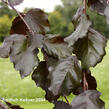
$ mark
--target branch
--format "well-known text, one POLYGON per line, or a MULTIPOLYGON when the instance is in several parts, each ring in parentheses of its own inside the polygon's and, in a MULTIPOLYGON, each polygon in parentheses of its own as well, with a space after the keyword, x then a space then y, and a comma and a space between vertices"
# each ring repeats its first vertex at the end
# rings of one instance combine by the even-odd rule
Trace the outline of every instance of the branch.
POLYGON ((86 0, 83 0, 84 10, 83 8, 83 13, 86 14, 86 4, 87 6, 86 0))
POLYGON ((1 1, 12 8, 12 9, 16 11, 16 12, 20 17, 23 21, 27 27, 29 31, 29 32, 33 34, 35 32, 31 31, 31 30, 29 26, 23 17, 20 13, 20 12, 15 9, 10 3, 6 2, 3 0, 1 1))
POLYGON ((86 79, 86 72, 87 74, 86 70, 83 70, 83 87, 84 91, 88 90, 88 83, 86 79))

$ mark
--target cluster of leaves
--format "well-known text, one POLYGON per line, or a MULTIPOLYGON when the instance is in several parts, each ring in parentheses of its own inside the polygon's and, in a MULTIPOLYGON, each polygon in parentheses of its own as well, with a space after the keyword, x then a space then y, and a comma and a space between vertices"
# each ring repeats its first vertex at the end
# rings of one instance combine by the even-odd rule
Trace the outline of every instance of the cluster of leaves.
MULTIPOLYGON (((103 58, 105 54, 105 49, 107 41, 104 36, 103 36, 98 32, 91 27, 92 22, 86 13, 86 8, 83 7, 79 8, 74 16, 72 21, 76 30, 69 36, 65 38, 59 35, 55 35, 47 34, 49 30, 49 23, 47 15, 41 10, 36 8, 30 10, 25 14, 17 12, 20 15, 13 20, 10 32, 10 36, 5 39, 3 44, 0 48, 0 58, 6 58, 10 57, 11 62, 14 64, 14 68, 19 71, 22 78, 26 77, 32 73, 32 78, 35 82, 37 86, 41 87, 46 93, 45 98, 50 102, 54 103, 54 109, 58 109, 62 108, 69 109, 104 109, 104 102, 100 98, 100 93, 96 90, 97 86, 96 80, 91 75, 90 67, 95 67, 103 58), (66 103, 57 99, 61 96, 66 97, 72 93, 78 95, 72 102, 71 104, 66 103), (40 48, 44 57, 43 61, 39 61, 38 54, 40 48), (72 56, 72 52, 74 55, 76 56, 72 56), (80 64, 81 61, 81 66, 80 64)), ((104 0, 96 0, 96 3, 92 0, 88 0, 88 4, 92 9, 97 10, 98 13, 104 13, 98 8, 101 8, 100 2, 102 1, 104 7, 104 0)), ((2 0, 14 9, 14 6, 20 4, 24 0, 2 0)), ((105 8, 105 13, 104 15, 108 16, 106 10, 107 4, 105 8)), ((85 4, 86 6, 86 0, 84 0, 85 4)))

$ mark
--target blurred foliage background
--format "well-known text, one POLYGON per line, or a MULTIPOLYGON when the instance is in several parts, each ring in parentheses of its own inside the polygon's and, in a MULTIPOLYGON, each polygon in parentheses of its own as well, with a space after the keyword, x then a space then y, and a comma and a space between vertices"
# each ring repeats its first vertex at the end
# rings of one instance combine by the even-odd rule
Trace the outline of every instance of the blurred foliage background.
MULTIPOLYGON (((74 28, 72 22, 72 18, 75 13, 77 9, 80 5, 81 3, 80 1, 72 0, 62 0, 62 5, 60 5, 56 6, 53 12, 49 13, 48 14, 47 12, 50 23, 50 29, 49 33, 52 34, 59 34, 63 36, 64 37, 65 37, 71 34, 74 30, 74 28)), ((1 3, 0 4, 0 42, 2 42, 7 35, 8 37, 10 26, 11 28, 11 24, 13 19, 16 15, 15 11, 12 10, 5 5, 1 3)), ((96 13, 92 12, 88 9, 87 12, 89 16, 92 21, 92 27, 99 31, 102 34, 106 37, 108 38, 109 36, 109 30, 108 32, 109 26, 107 26, 106 21, 104 16, 97 15, 96 13)), ((30 9, 28 8, 26 8, 25 7, 24 12, 26 12, 30 9)))

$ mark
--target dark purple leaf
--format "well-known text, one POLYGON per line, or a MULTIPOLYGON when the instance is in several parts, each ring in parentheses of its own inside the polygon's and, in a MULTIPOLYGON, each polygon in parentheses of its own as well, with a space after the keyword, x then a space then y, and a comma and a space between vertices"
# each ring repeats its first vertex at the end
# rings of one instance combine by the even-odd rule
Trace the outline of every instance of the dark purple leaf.
POLYGON ((38 86, 45 90, 50 86, 50 80, 48 79, 47 78, 49 74, 48 67, 47 69, 46 61, 41 61, 43 62, 40 62, 38 66, 34 71, 32 75, 32 80, 34 80, 37 86, 38 86))
POLYGON ((55 101, 54 104, 55 105, 53 109, 72 109, 72 106, 68 104, 63 101, 55 101))
POLYGON ((25 0, 8 0, 8 1, 11 6, 15 6, 20 4, 25 0))
MULTIPOLYGON (((72 22, 74 26, 74 28, 79 25, 77 24, 79 23, 81 19, 80 19, 83 14, 83 9, 85 8, 82 7, 78 8, 78 9, 76 13, 73 17, 72 22)), ((88 20, 88 19, 87 18, 87 20, 88 20)))
POLYGON ((109 6, 107 2, 107 0, 88 0, 88 4, 91 9, 95 11, 101 15, 105 15, 106 16, 107 24, 109 24, 109 6))
POLYGON ((56 66, 58 61, 60 61, 58 59, 50 55, 48 55, 46 51, 42 48, 41 50, 43 54, 44 58, 44 59, 47 63, 47 67, 49 68, 49 66, 51 70, 52 69, 56 66))
POLYGON ((27 23, 30 27, 30 28, 34 33, 38 33, 39 35, 39 33, 44 34, 49 30, 49 23, 47 15, 40 9, 36 8, 37 9, 32 9, 26 13, 25 17, 24 18, 27 23))
MULTIPOLYGON (((10 40, 10 37, 7 37, 4 41, 2 45, 1 47, 0 45, 0 58, 8 58, 10 54, 12 45, 13 44, 12 37, 10 40)), ((23 41, 25 38, 25 37, 21 37, 23 41)))
POLYGON ((70 46, 68 49, 68 45, 65 41, 64 43, 64 40, 61 36, 57 35, 49 35, 45 37, 44 40, 43 44, 43 48, 46 52, 47 54, 54 57, 59 59, 67 57, 72 55, 72 49, 70 46))
POLYGON ((105 107, 104 103, 100 98, 100 94, 101 96, 100 92, 99 92, 95 90, 88 90, 84 92, 79 95, 72 101, 71 106, 72 104, 72 109, 105 109, 105 107))
POLYGON ((38 65, 38 56, 37 58, 38 51, 36 43, 35 44, 36 38, 34 37, 29 39, 29 36, 27 39, 27 37, 23 35, 13 34, 15 35, 11 35, 11 36, 6 38, 4 41, 3 45, 0 48, 0 57, 4 58, 8 58, 6 57, 10 56, 11 63, 12 61, 16 70, 20 71, 21 77, 23 78, 29 75, 32 71, 34 67, 38 65))
POLYGON ((32 47, 33 48, 42 48, 43 44, 43 41, 44 35, 40 34, 35 34, 37 33, 33 34, 28 33, 29 39, 30 40, 30 44, 32 47))
POLYGON ((88 4, 91 9, 95 11, 101 15, 104 15, 104 11, 107 5, 107 0, 88 0, 88 4))
POLYGON ((50 85, 51 81, 48 77, 49 73, 47 66, 47 62, 45 61, 41 61, 43 62, 40 62, 38 66, 34 71, 32 75, 32 80, 34 80, 37 86, 43 88, 41 89, 45 90, 46 93, 45 98, 49 101, 51 102, 58 99, 59 97, 59 95, 54 96, 52 92, 51 91, 50 92, 48 88, 50 85))
POLYGON ((46 89, 46 94, 45 97, 47 101, 48 99, 48 101, 53 103, 55 101, 61 96, 59 95, 54 95, 49 89, 47 91, 46 89))
POLYGON ((82 64, 82 68, 86 68, 93 67, 102 60, 105 54, 105 49, 107 41, 106 38, 96 31, 94 29, 90 28, 89 29, 89 30, 87 34, 87 36, 83 37, 85 38, 80 39, 77 41, 76 42, 73 47, 74 47, 73 49, 73 53, 77 55, 78 59, 81 60, 82 64))
MULTIPOLYGON (((26 35, 28 30, 27 27, 23 21, 18 15, 13 21, 12 24, 10 32, 10 34, 21 34, 26 35)), ((22 13, 21 15, 24 17, 24 15, 22 13)))
POLYGON ((64 39, 66 43, 67 42, 69 45, 69 46, 73 46, 74 44, 77 40, 86 36, 89 28, 91 26, 91 22, 88 17, 89 16, 85 16, 87 15, 81 13, 82 9, 81 11, 81 7, 77 12, 73 19, 74 24, 75 23, 77 19, 77 22, 79 22, 77 26, 76 25, 76 29, 71 35, 64 39))
POLYGON ((74 95, 78 95, 84 92, 83 87, 81 84, 73 93, 74 95))
POLYGON ((62 59, 53 64, 49 65, 48 69, 49 69, 50 74, 49 76, 51 77, 49 77, 51 80, 51 84, 49 89, 54 95, 58 95, 60 94, 64 96, 68 95, 72 92, 76 90, 76 89, 80 84, 80 83, 82 80, 82 74, 81 69, 78 62, 76 57, 71 57, 73 56, 69 57, 64 59, 62 59))

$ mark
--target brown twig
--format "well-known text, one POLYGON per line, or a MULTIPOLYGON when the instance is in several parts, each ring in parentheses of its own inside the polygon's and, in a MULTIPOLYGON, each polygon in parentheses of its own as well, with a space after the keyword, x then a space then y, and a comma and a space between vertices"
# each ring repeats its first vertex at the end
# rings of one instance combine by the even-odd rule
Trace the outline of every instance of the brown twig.
POLYGON ((32 32, 29 26, 23 17, 20 13, 20 12, 15 9, 10 3, 6 2, 3 0, 1 1, 3 2, 7 5, 11 7, 12 9, 16 11, 16 12, 23 21, 27 27, 29 31, 29 32, 33 34, 33 30, 32 32))
POLYGON ((83 13, 86 14, 86 4, 87 6, 86 0, 83 0, 84 10, 83 8, 83 13))
POLYGON ((87 74, 86 70, 83 70, 83 87, 84 91, 88 90, 88 84, 86 78, 86 72, 87 74))

